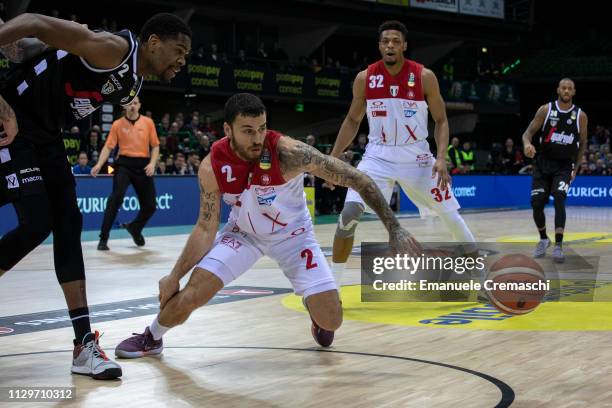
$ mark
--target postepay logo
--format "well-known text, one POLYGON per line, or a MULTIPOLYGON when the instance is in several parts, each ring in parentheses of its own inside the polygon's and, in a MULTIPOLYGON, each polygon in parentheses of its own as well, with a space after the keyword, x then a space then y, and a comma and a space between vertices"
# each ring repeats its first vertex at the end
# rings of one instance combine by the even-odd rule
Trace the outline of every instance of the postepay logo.
MULTIPOLYGON (((106 208, 108 197, 79 197, 77 199, 78 207, 82 214, 103 213, 106 208)), ((167 193, 156 197, 156 208, 159 210, 167 210, 171 209, 171 202, 173 199, 173 195, 167 193)), ((138 211, 140 207, 138 200, 136 196, 126 196, 123 201, 122 210, 127 211, 138 211)))
POLYGON ((476 193, 477 187, 473 185, 474 186, 464 187, 454 187, 452 188, 453 194, 455 197, 475 197, 476 193))

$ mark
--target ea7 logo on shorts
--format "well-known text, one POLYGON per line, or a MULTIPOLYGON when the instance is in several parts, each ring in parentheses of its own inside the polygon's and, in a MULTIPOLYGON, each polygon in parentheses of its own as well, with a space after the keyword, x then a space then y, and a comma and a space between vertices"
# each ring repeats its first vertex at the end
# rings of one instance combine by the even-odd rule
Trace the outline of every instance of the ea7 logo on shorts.
POLYGON ((7 188, 10 189, 14 189, 19 188, 19 182, 16 174, 14 173, 12 173, 5 177, 7 181, 7 188))
POLYGON ((223 237, 222 237, 220 243, 221 241, 221 244, 225 245, 235 250, 238 250, 242 245, 242 243, 236 239, 231 236, 227 235, 223 237))

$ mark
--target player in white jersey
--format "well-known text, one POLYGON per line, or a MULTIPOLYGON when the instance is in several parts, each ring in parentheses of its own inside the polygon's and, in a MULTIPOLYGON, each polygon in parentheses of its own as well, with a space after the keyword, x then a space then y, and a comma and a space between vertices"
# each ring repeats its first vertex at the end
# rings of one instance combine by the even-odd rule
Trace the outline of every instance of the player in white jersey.
POLYGON ((321 346, 330 346, 335 332, 342 322, 342 311, 336 284, 325 258, 315 238, 303 191, 303 173, 307 172, 333 183, 351 187, 360 193, 365 201, 380 217, 389 232, 389 240, 392 250, 399 253, 420 254, 420 248, 407 231, 400 227, 385 198, 371 178, 339 160, 322 154, 310 146, 267 129, 265 107, 259 98, 250 94, 236 94, 226 102, 224 130, 226 137, 215 143, 211 152, 202 162, 199 169, 200 197, 200 215, 183 251, 171 273, 159 281, 160 313, 143 333, 130 337, 116 347, 117 357, 132 358, 162 353, 162 336, 169 328, 182 324, 195 309, 206 304, 218 291, 248 270, 264 254, 277 261, 298 295, 302 295, 312 320, 313 337, 321 346), (217 234, 221 199, 233 207, 227 224, 217 234), (187 286, 180 290, 178 281, 194 267, 187 286))
MULTIPOLYGON (((474 237, 458 212, 459 205, 450 188, 450 177, 448 173, 445 158, 449 137, 449 131, 444 102, 440 94, 439 85, 434 73, 416 62, 405 59, 403 53, 407 48, 406 38, 407 29, 400 21, 387 21, 379 27, 379 49, 382 59, 357 74, 353 87, 353 99, 348 113, 341 127, 331 155, 339 158, 354 138, 367 111, 369 129, 369 140, 363 159, 357 168, 372 177, 388 202, 396 181, 421 212, 430 210, 437 214, 457 242, 474 242, 474 237), (432 115, 435 125, 434 135, 437 146, 437 158, 433 158, 426 140, 428 136, 428 110, 432 115)), ((351 252, 356 228, 361 216, 366 209, 366 204, 353 189, 349 189, 338 223, 334 239, 332 267, 338 283, 351 252)))

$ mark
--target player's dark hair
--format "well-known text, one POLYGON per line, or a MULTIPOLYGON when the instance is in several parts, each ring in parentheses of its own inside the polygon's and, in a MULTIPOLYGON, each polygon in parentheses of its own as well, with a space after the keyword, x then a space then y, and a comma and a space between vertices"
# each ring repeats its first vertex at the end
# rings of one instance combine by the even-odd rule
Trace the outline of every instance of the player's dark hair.
POLYGON ((224 121, 231 125, 234 122, 235 118, 239 115, 251 117, 258 117, 266 112, 265 106, 260 98, 252 94, 246 93, 239 93, 230 97, 227 101, 224 107, 224 121))
POLYGON ((408 33, 408 31, 405 25, 399 21, 395 20, 389 20, 391 21, 386 21, 381 24, 378 29, 379 39, 384 31, 389 30, 394 30, 398 31, 402 34, 404 41, 406 41, 408 33))
POLYGON ((145 22, 141 30, 139 37, 141 41, 147 41, 151 35, 156 34, 161 40, 176 39, 180 33, 192 38, 192 31, 185 21, 176 15, 168 13, 158 13, 145 22))

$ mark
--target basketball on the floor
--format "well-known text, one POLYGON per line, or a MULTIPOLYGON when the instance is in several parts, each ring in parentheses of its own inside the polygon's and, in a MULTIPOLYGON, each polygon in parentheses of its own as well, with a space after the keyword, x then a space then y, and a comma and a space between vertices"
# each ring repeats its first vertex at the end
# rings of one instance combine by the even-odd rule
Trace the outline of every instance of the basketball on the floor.
POLYGON ((546 281, 544 272, 541 266, 533 259, 523 254, 510 254, 502 257, 490 266, 486 280, 490 281, 489 288, 485 287, 485 290, 492 305, 500 311, 507 314, 518 315, 526 314, 534 310, 542 301, 547 291, 537 287, 539 283, 545 283, 546 281), (512 288, 513 285, 507 285, 506 288, 497 284, 521 284, 522 283, 527 284, 525 289, 512 288))

